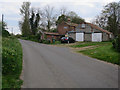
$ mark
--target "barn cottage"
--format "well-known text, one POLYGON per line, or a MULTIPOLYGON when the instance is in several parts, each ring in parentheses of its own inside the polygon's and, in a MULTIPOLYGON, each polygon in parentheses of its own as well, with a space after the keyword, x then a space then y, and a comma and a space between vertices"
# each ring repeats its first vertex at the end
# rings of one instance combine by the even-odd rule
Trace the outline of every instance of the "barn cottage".
MULTIPOLYGON (((112 39, 113 39, 113 35, 112 33, 97 26, 93 24, 86 22, 81 23, 79 24, 71 23, 70 19, 68 19, 68 22, 63 21, 62 23, 57 26, 57 33, 47 32, 43 32, 42 37, 44 37, 46 35, 47 40, 50 40, 52 42, 53 37, 55 40, 60 40, 61 37, 66 35, 67 36, 71 37, 76 41, 88 41, 95 42, 108 41, 112 39)), ((43 39, 45 38, 40 38, 43 39)))
POLYGON ((79 41, 90 41, 95 42, 108 41, 112 39, 113 39, 113 34, 112 33, 97 26, 93 24, 87 22, 83 22, 85 23, 78 24, 75 29, 75 31, 71 30, 73 31, 68 31, 68 34, 70 38, 71 36, 74 40, 79 41))

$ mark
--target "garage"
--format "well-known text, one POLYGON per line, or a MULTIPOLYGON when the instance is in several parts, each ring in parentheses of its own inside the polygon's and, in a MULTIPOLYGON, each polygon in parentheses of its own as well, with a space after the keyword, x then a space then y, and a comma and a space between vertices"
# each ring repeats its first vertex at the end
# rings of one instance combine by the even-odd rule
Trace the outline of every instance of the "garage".
POLYGON ((76 33, 76 41, 84 41, 84 33, 76 33))
POLYGON ((102 40, 102 33, 92 33, 92 42, 101 42, 102 40))

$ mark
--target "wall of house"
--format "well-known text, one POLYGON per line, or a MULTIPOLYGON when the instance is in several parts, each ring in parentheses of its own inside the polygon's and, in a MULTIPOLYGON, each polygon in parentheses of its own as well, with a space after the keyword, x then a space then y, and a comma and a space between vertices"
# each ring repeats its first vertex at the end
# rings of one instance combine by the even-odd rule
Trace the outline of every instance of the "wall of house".
POLYGON ((103 33, 102 35, 102 39, 104 40, 101 41, 108 41, 109 39, 109 35, 107 33, 103 33))
POLYGON ((69 26, 65 23, 62 23, 58 25, 57 29, 59 34, 61 35, 65 35, 68 30, 69 30, 69 26), (66 28, 65 29, 65 27, 66 27, 66 28))
POLYGON ((92 33, 84 33, 84 41, 92 41, 92 33))
POLYGON ((74 38, 72 39, 76 40, 76 33, 69 33, 69 37, 74 38))
POLYGON ((60 36, 56 35, 51 35, 47 34, 46 36, 48 41, 49 40, 52 42, 53 37, 55 40, 59 40, 60 38, 60 36))
POLYGON ((79 32, 87 32, 88 33, 89 32, 90 33, 92 29, 90 28, 92 27, 87 24, 85 24, 85 28, 80 27, 83 25, 81 24, 80 24, 76 27, 76 31, 79 32))

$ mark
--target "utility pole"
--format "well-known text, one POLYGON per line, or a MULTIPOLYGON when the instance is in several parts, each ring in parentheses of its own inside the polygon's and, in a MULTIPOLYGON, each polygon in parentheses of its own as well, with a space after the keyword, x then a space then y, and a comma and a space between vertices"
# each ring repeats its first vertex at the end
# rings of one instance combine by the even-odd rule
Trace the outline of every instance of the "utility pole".
POLYGON ((4 15, 2 13, 2 30, 3 32, 3 27, 4 15))
POLYGON ((11 31, 13 35, 13 26, 12 28, 12 31, 11 31))

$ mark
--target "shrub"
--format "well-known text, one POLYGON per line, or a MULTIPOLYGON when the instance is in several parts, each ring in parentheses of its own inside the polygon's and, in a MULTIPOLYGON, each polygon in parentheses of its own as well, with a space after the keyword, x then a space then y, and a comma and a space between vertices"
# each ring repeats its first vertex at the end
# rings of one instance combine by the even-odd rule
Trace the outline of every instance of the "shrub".
POLYGON ((3 38, 3 42, 1 43, 3 43, 2 54, 2 65, 3 71, 2 69, 3 73, 3 74, 7 75, 5 74, 12 74, 21 73, 19 71, 22 69, 18 67, 21 67, 19 66, 21 61, 20 61, 22 58, 22 53, 21 48, 22 50, 20 43, 18 42, 19 41, 14 38, 3 38))
POLYGON ((21 45, 18 40, 14 37, 11 37, 7 38, 3 37, 2 40, 2 70, 3 80, 2 85, 3 83, 3 88, 6 88, 11 87, 9 88, 19 87, 22 83, 22 82, 19 78, 20 75, 22 70, 22 49, 21 45))
POLYGON ((61 42, 59 41, 55 41, 55 44, 61 44, 61 42))
POLYGON ((120 35, 119 35, 113 40, 112 45, 113 43, 113 48, 114 48, 118 51, 120 52, 120 35))
POLYGON ((46 44, 50 44, 50 40, 42 40, 42 43, 46 44))
POLYGON ((7 30, 3 30, 2 32, 2 36, 5 37, 6 37, 10 36, 9 32, 7 30))

